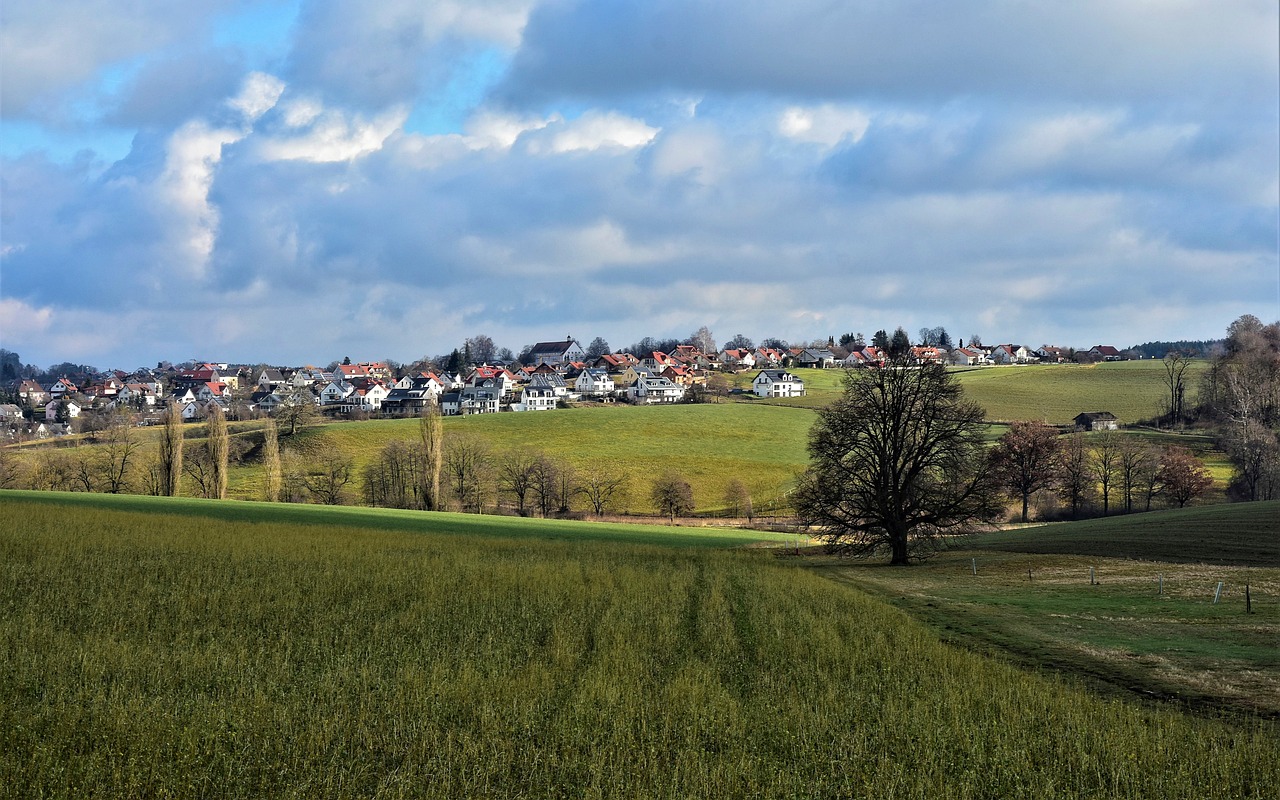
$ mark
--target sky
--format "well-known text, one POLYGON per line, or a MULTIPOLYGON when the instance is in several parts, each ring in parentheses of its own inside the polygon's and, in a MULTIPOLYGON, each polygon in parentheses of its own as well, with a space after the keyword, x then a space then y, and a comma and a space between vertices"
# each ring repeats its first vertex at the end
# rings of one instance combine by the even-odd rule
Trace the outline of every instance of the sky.
POLYGON ((683 339, 705 324, 722 344, 736 334, 801 342, 849 333, 944 326, 953 338, 1080 347, 1219 337, 1240 314, 1280 319, 1280 8, 1274 0, 913 0, 833 3, 824 0, 63 0, 0 5, 0 346, 39 366, 65 361, 125 369, 186 360, 290 364, 435 356, 480 333, 515 351, 537 340, 604 338, 617 349, 647 336, 683 339))

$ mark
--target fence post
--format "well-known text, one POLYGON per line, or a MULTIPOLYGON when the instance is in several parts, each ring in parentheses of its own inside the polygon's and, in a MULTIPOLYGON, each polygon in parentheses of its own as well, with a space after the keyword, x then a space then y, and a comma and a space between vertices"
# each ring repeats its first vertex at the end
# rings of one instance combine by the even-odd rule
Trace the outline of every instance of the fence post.
POLYGON ((1095 568, 1091 566, 1090 571, 1090 585, 1096 585, 1095 574, 1095 568))
POLYGON ((971 564, 972 574, 976 576, 976 558, 971 559, 971 564))
POLYGON ((1223 586, 1223 582, 1219 581, 1216 588, 1215 593, 1213 604, 1218 604, 1220 597, 1221 591, 1223 586))
POLYGON ((1159 575, 1159 587, 1158 594, 1163 596, 1163 575, 1161 572, 1159 575))
POLYGON ((1250 595, 1249 584, 1246 583, 1245 589, 1246 609, 1246 614, 1252 614, 1251 605, 1251 600, 1250 595))

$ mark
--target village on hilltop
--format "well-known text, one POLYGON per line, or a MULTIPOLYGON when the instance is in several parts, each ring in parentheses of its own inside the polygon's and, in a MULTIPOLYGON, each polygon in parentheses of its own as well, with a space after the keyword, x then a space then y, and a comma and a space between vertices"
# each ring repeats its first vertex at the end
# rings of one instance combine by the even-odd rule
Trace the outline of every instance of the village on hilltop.
POLYGON ((1118 361, 1133 356, 1109 345, 1097 345, 1086 351, 1045 345, 1035 349, 1015 344, 958 346, 918 345, 881 346, 864 344, 859 337, 842 346, 832 337, 824 347, 748 346, 740 335, 721 350, 683 343, 664 350, 588 353, 574 337, 533 344, 516 360, 458 364, 456 369, 402 367, 381 362, 335 363, 326 368, 253 366, 211 362, 73 377, 61 376, 44 384, 32 378, 14 380, 4 389, 13 402, 0 404, 0 424, 9 440, 58 436, 85 429, 84 412, 110 412, 125 408, 138 415, 139 424, 154 424, 163 408, 173 401, 185 421, 204 420, 216 404, 232 420, 276 415, 283 409, 304 406, 336 418, 403 417, 419 415, 431 403, 445 416, 552 410, 574 403, 624 403, 647 405, 694 402, 731 393, 727 374, 755 371, 750 392, 761 398, 798 398, 806 393, 804 381, 792 369, 852 369, 883 366, 891 357, 911 363, 971 366, 1118 361))

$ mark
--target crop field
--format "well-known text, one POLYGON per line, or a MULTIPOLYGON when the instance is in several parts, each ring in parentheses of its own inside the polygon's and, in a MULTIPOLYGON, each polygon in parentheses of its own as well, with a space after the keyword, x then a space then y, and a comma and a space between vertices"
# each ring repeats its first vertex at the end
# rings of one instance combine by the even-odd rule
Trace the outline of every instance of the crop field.
POLYGON ((931 629, 878 599, 758 550, 708 550, 541 537, 532 529, 521 538, 388 530, 336 516, 331 524, 200 518, 189 505, 179 514, 33 502, 0 492, 0 609, 0 795, 7 797, 172 796, 279 797, 604 797, 1272 797, 1280 785, 1280 736, 1275 722, 1255 717, 1201 715, 1100 697, 1071 679, 1030 672, 939 641, 931 629))
POLYGON ((1125 693, 1181 700, 1198 707, 1237 709, 1280 717, 1280 502, 1207 507, 1039 527, 975 536, 917 568, 906 571, 826 562, 817 571, 876 593, 934 627, 944 638, 1024 664, 1043 665, 1094 679, 1125 693))

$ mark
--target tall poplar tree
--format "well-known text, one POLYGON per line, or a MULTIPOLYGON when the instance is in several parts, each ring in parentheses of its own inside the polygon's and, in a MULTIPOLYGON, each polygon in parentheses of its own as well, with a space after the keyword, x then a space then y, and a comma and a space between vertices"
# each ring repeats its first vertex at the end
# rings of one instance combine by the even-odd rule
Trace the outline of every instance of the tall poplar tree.
POLYGON ((160 496, 174 497, 179 494, 183 465, 183 422, 176 401, 170 399, 164 417, 164 425, 159 446, 160 496))
POLYGON ((225 416, 220 406, 215 403, 210 405, 207 427, 207 437, 206 446, 211 466, 210 496, 216 499, 225 499, 226 495, 228 478, 229 435, 225 416))
POLYGON ((443 505, 440 495, 440 478, 443 460, 443 433, 441 416, 438 403, 435 399, 431 399, 424 406, 419 422, 419 430, 423 459, 420 491, 423 507, 427 510, 440 510, 443 505))
POLYGON ((277 426, 274 419, 268 417, 264 431, 263 457, 264 471, 264 497, 267 502, 278 502, 280 497, 282 478, 282 471, 277 426))

